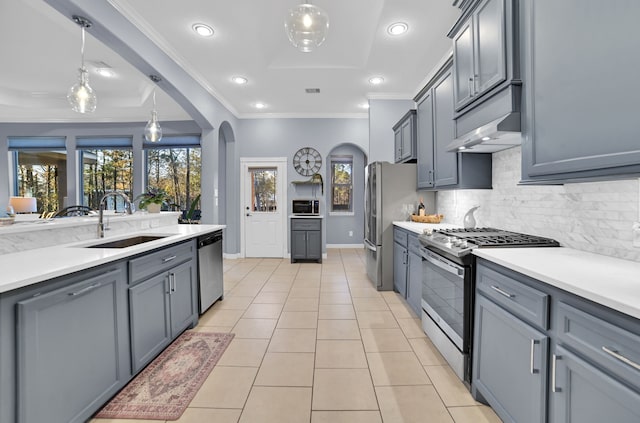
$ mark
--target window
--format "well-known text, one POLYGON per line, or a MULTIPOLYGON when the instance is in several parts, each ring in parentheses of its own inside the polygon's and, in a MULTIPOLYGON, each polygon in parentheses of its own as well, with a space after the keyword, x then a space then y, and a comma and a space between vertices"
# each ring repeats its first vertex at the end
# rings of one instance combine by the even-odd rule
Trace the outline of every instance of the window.
MULTIPOLYGON (((100 200, 105 193, 113 191, 122 192, 131 198, 133 191, 133 186, 131 138, 77 138, 77 147, 80 151, 80 157, 82 165, 82 204, 98 210, 100 200)), ((120 197, 109 197, 107 207, 111 209, 124 210, 124 204, 120 197)))
POLYGON ((65 150, 65 137, 50 138, 40 137, 9 137, 9 149, 13 154, 14 182, 13 195, 35 197, 37 201, 37 209, 40 213, 59 210, 63 208, 64 197, 67 191, 66 168, 67 156, 65 150))
POLYGON ((353 181, 352 177, 353 173, 353 156, 332 156, 330 161, 331 165, 331 212, 346 213, 353 213, 353 200, 352 196, 353 188, 353 181))
POLYGON ((165 136, 159 144, 145 143, 147 178, 147 188, 161 189, 168 193, 171 199, 169 204, 165 206, 173 210, 189 210, 191 203, 197 199, 201 192, 201 152, 199 136, 165 136))
POLYGON ((277 178, 277 168, 250 168, 249 171, 251 174, 251 180, 252 212, 277 212, 276 184, 277 178))

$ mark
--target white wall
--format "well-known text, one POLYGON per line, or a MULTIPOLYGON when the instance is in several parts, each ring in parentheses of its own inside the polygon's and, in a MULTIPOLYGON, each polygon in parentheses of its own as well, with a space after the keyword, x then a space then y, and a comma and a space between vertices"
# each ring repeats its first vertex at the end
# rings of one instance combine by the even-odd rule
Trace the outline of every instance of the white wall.
POLYGON ((640 248, 632 247, 632 224, 639 220, 639 179, 634 179, 615 181, 578 183, 555 186, 518 186, 521 175, 520 146, 493 154, 493 190, 473 190, 443 191, 437 193, 438 212, 444 214, 446 223, 462 224, 463 216, 468 209, 477 204, 481 206, 475 213, 478 226, 487 226, 554 238, 567 247, 636 261, 640 261, 640 248))

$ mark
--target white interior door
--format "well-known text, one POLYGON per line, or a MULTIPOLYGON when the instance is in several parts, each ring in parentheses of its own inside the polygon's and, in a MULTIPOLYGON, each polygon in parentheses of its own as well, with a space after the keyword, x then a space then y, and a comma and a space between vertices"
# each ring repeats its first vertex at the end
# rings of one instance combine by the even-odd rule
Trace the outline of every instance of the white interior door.
POLYGON ((286 251, 286 214, 287 208, 285 183, 286 179, 286 158, 270 158, 266 159, 241 159, 243 192, 242 197, 242 227, 243 249, 245 257, 285 257, 286 251))

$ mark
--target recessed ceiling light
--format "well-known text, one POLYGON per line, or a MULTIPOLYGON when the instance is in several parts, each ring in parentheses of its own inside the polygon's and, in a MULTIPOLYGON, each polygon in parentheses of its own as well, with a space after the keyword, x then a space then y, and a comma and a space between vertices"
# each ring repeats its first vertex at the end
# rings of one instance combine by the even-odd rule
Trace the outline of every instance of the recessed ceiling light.
POLYGON ((266 108, 266 104, 265 104, 261 102, 258 102, 254 104, 254 107, 258 109, 262 109, 266 108))
POLYGON ((369 103, 367 102, 363 103, 362 102, 359 106, 360 108, 365 109, 369 109, 370 107, 369 103))
POLYGON ((407 24, 403 22, 397 22, 392 24, 387 28, 387 32, 391 35, 400 35, 406 32, 407 32, 408 28, 408 24, 407 24))
POLYGON ((491 138, 487 136, 486 136, 482 138, 481 137, 481 141, 487 141, 491 140, 491 138))
POLYGON ((212 36, 214 32, 213 28, 205 24, 199 23, 192 25, 192 29, 199 35, 203 37, 208 37, 212 36))
POLYGON ((466 150, 466 147, 465 146, 462 146, 458 147, 458 149, 459 151, 466 150))
POLYGON ((369 83, 373 85, 378 85, 384 82, 384 78, 380 76, 376 76, 369 79, 369 83))
POLYGON ((115 76, 115 74, 111 69, 103 68, 98 68, 97 70, 96 68, 96 73, 101 76, 108 78, 111 78, 115 76))
POLYGON ((246 84, 248 81, 248 79, 244 77, 240 76, 233 76, 231 79, 235 84, 242 85, 246 84))

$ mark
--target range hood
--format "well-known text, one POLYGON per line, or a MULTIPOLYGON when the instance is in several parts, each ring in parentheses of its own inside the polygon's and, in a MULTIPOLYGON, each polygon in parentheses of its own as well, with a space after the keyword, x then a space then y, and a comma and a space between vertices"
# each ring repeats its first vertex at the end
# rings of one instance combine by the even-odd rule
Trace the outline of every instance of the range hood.
POLYGON ((488 123, 457 138, 447 146, 447 151, 452 152, 477 153, 492 153, 513 147, 521 144, 520 122, 521 116, 519 112, 512 112, 488 123))

